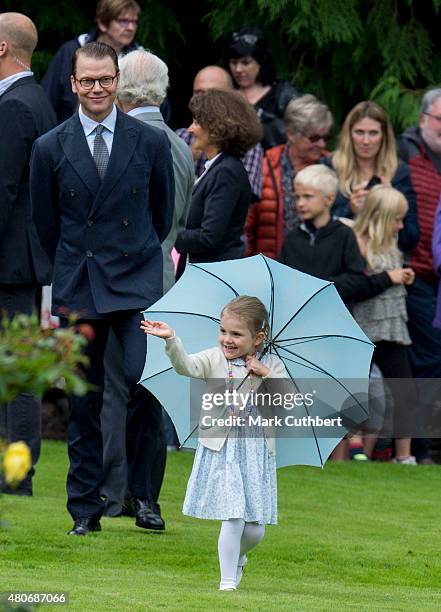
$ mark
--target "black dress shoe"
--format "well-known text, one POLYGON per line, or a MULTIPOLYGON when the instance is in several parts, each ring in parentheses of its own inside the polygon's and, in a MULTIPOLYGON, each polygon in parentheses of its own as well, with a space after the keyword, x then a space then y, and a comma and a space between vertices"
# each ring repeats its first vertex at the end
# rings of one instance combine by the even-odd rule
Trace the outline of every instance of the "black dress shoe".
POLYGON ((101 526, 99 520, 94 518, 88 517, 75 519, 73 528, 68 532, 68 535, 79 535, 84 536, 91 532, 97 531, 101 531, 101 526))
POLYGON ((125 497, 122 503, 122 507, 121 514, 122 516, 126 516, 135 517, 135 511, 133 505, 132 500, 133 499, 125 497))
POLYGON ((159 511, 159 505, 150 503, 147 499, 132 498, 132 503, 135 514, 136 520, 135 522, 136 526, 146 529, 155 530, 165 530, 165 523, 159 513, 155 511, 154 505, 159 511))
POLYGON ((21 487, 13 488, 8 486, 4 486, 3 491, 0 487, 0 492, 2 492, 9 495, 24 496, 33 496, 32 489, 22 488, 21 487))

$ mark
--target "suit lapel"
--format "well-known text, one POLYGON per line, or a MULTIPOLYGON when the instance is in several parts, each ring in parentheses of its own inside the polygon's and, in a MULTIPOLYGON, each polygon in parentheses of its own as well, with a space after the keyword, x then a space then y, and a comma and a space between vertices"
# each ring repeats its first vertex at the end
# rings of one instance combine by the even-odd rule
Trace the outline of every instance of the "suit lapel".
POLYGON ((119 110, 117 112, 117 118, 113 140, 112 149, 106 173, 102 182, 101 189, 94 203, 93 209, 110 193, 115 185, 120 179, 132 158, 140 133, 140 129, 119 110))
POLYGON ((98 192, 100 188, 100 181, 82 126, 77 113, 75 113, 71 119, 66 122, 64 129, 58 135, 61 146, 68 160, 91 193, 94 197, 98 192))
POLYGON ((201 185, 203 184, 205 180, 212 170, 215 167, 220 163, 223 158, 223 154, 221 153, 217 159, 215 161, 201 180, 197 181, 193 188, 192 192, 193 196, 201 185))

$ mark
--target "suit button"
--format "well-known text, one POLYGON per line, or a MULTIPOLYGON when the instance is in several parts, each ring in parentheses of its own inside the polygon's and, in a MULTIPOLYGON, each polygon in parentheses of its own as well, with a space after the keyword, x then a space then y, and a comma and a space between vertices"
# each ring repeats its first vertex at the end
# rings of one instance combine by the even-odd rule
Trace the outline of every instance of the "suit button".
POLYGON ((128 257, 129 253, 128 255, 128 252, 124 251, 126 252, 123 253, 124 257, 128 257))
POLYGON ((138 187, 132 187, 132 193, 134 194, 138 193, 139 190, 138 187))
POLYGON ((94 224, 94 221, 92 219, 88 219, 87 222, 87 226, 90 227, 94 224))
POLYGON ((122 222, 124 226, 128 226, 129 224, 129 220, 126 218, 125 217, 122 221, 122 222))
POLYGON ((91 250, 87 250, 86 255, 89 258, 93 257, 93 252, 91 250))

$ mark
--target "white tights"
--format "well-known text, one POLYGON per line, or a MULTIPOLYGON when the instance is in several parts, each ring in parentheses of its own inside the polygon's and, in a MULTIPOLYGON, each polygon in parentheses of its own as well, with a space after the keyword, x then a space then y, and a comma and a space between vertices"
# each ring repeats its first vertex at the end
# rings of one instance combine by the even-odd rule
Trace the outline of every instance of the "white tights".
POLYGON ((222 522, 218 542, 218 552, 221 576, 220 589, 236 588, 236 577, 238 564, 243 563, 245 554, 259 543, 263 537, 265 532, 265 526, 257 523, 249 522, 246 523, 243 519, 230 519, 222 522))

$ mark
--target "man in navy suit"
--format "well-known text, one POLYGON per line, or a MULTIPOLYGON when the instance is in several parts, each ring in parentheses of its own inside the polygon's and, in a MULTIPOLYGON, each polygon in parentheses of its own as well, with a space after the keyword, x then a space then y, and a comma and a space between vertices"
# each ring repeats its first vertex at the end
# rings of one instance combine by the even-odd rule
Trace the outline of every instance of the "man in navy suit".
POLYGON ((162 296, 162 242, 169 232, 173 215, 174 185, 172 160, 166 135, 120 112, 114 105, 119 74, 117 55, 111 47, 103 43, 90 43, 75 51, 71 79, 72 89, 78 96, 80 107, 74 116, 35 142, 31 164, 31 195, 35 219, 43 247, 54 262, 53 295, 53 314, 66 317, 68 313, 77 313, 79 328, 87 326, 91 338, 86 351, 90 362, 84 373, 94 386, 84 397, 72 397, 68 434, 70 466, 67 481, 68 509, 75 522, 71 535, 82 535, 99 530, 104 503, 100 495, 102 472, 102 439, 100 427, 104 373, 103 356, 110 328, 114 331, 123 349, 125 377, 130 390, 127 423, 127 440, 128 480, 133 497, 137 526, 150 528, 150 492, 145 480, 148 412, 152 397, 138 382, 145 362, 146 342, 139 330, 140 312, 162 296))
MULTIPOLYGON (((36 82, 30 67, 32 55, 37 43, 37 31, 32 21, 24 15, 17 13, 2 13, 0 17, 0 316, 5 314, 11 317, 17 313, 31 314, 36 305, 37 293, 50 278, 51 265, 39 242, 31 217, 31 206, 29 194, 29 163, 32 144, 35 139, 52 128, 56 123, 55 115, 43 90, 36 82)), ((10 441, 24 440, 31 449, 33 465, 37 462, 40 450, 41 424, 41 401, 30 394, 21 394, 16 400, 0 407, 0 436, 10 441)), ((17 489, 8 489, 4 492, 32 496, 32 471, 17 489)))

